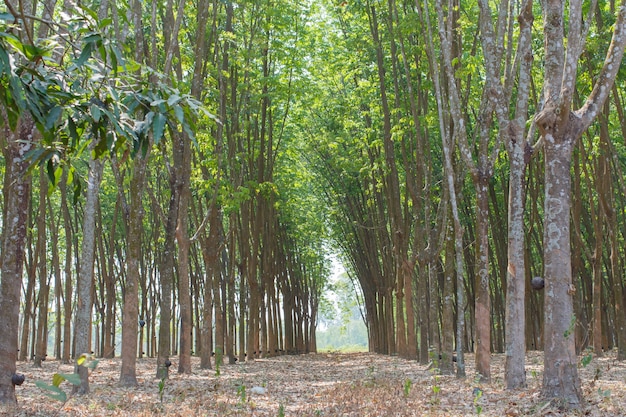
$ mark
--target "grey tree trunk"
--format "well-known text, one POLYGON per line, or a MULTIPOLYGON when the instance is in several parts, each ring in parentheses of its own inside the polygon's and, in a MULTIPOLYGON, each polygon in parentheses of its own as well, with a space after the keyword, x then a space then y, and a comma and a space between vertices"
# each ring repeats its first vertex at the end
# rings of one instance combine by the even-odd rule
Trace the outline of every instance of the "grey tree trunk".
MULTIPOLYGON (((102 160, 92 157, 89 162, 89 169, 83 220, 83 236, 80 262, 81 268, 77 276, 77 303, 75 329, 76 347, 77 356, 85 353, 90 354, 90 329, 92 320, 94 273, 94 268, 96 244, 96 220, 98 201, 98 197, 104 164, 102 160)), ((80 386, 75 386, 73 391, 78 394, 89 394, 88 368, 81 365, 75 364, 75 372, 80 375, 81 382, 80 386)), ((91 154, 98 142, 94 140, 89 148, 91 154)))
POLYGON ((575 288, 572 283, 570 230, 571 179, 570 172, 573 147, 597 116, 610 92, 622 59, 626 42, 626 0, 621 1, 611 43, 608 49, 605 61, 592 91, 582 108, 576 111, 571 110, 576 80, 578 61, 584 47, 586 32, 583 28, 582 2, 578 0, 569 1, 569 21, 567 36, 565 32, 565 0, 547 0, 542 3, 544 8, 545 62, 544 92, 545 106, 534 118, 544 140, 545 156, 545 189, 544 256, 545 270, 544 323, 544 365, 543 394, 548 398, 556 399, 568 408, 578 408, 583 400, 577 370, 574 334, 576 320, 573 307, 575 288), (563 41, 564 37, 568 40, 566 54, 563 41))
POLYGON ((508 262, 507 271, 505 329, 505 349, 506 353, 505 372, 507 388, 512 389, 525 386, 525 305, 525 286, 524 229, 523 218, 524 210, 523 179, 528 160, 532 154, 532 149, 525 138, 525 123, 527 119, 530 84, 530 74, 533 60, 531 46, 531 31, 533 19, 532 8, 532 1, 526 0, 522 3, 518 16, 513 16, 506 3, 499 3, 497 14, 492 12, 489 2, 481 0, 479 4, 481 11, 480 15, 481 41, 484 50, 485 66, 487 73, 486 91, 499 124, 499 135, 505 143, 509 158, 510 167, 508 213, 508 262), (513 27, 512 22, 515 17, 519 23, 519 35, 516 40, 512 33, 513 27), (509 118, 509 108, 514 101, 515 111, 513 118, 509 118), (521 59, 515 60, 514 53, 521 59), (503 36, 508 29, 508 36, 503 36), (514 42, 517 48, 515 53, 514 42))

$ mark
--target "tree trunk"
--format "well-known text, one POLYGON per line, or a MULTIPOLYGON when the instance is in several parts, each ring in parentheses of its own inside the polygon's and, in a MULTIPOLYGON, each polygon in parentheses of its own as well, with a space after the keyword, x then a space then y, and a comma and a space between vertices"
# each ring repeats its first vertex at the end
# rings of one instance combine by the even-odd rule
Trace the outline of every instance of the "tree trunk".
POLYGON ((475 301, 476 347, 476 371, 480 376, 480 380, 489 381, 491 377, 490 364, 491 350, 491 307, 489 277, 489 251, 488 234, 489 210, 488 187, 489 176, 481 175, 475 180, 475 187, 477 194, 476 222, 477 226, 476 241, 476 266, 475 287, 476 294, 475 301))
POLYGON ((22 284, 22 277, 25 258, 25 246, 27 230, 28 210, 23 209, 29 206, 31 179, 26 174, 27 163, 24 155, 33 147, 34 124, 30 116, 22 115, 14 132, 8 129, 9 124, 3 109, 1 114, 3 118, 4 160, 13 162, 6 165, 3 188, 4 206, 2 225, 2 244, 0 268, 1 273, 0 286, 0 332, 1 336, 0 341, 0 403, 13 404, 17 402, 14 386, 11 379, 16 370, 19 321, 20 295, 22 284))
POLYGON ((35 296, 34 297, 36 278, 35 261, 34 259, 39 252, 36 248, 32 249, 32 234, 27 237, 27 245, 31 247, 27 252, 29 255, 30 261, 26 267, 26 271, 28 280, 26 287, 24 303, 22 332, 20 340, 19 355, 19 360, 22 361, 33 359, 34 351, 29 354, 29 341, 34 314, 34 310, 35 296))
POLYGON ((454 280, 454 273, 455 269, 454 258, 454 252, 455 248, 454 241, 454 231, 452 225, 446 227, 445 262, 443 276, 443 285, 441 297, 441 348, 436 350, 438 353, 434 360, 439 363, 439 368, 442 374, 453 374, 454 368, 452 359, 454 350, 454 280))
POLYGON ((63 225, 65 232, 66 256, 64 268, 65 278, 63 313, 64 320, 63 331, 63 344, 62 363, 68 364, 70 360, 72 341, 71 325, 72 299, 73 292, 72 277, 73 231, 71 215, 69 211, 67 196, 67 169, 64 169, 63 175, 59 186, 61 193, 61 207, 63 218, 63 225))
POLYGON ((549 134, 544 145, 545 153, 545 218, 544 241, 545 277, 544 332, 545 346, 543 390, 547 398, 562 398, 568 406, 578 406, 583 399, 578 375, 574 333, 576 320, 573 307, 573 297, 576 291, 572 281, 570 238, 570 202, 571 184, 570 175, 571 157, 574 140, 570 137, 557 140, 549 134))
MULTIPOLYGON (((77 280, 77 292, 78 298, 77 305, 75 329, 76 347, 77 355, 90 354, 90 342, 93 302, 94 269, 96 246, 96 218, 99 192, 104 163, 92 157, 89 162, 89 169, 83 221, 83 237, 81 251, 81 267, 77 280)), ((80 386, 75 386, 74 392, 81 395, 89 393, 88 368, 81 365, 75 364, 75 372, 80 375, 81 382, 80 386)), ((89 148, 92 152, 98 142, 94 140, 89 148)))
POLYGON ((574 330, 576 321, 573 308, 573 297, 575 289, 572 283, 570 228, 571 183, 570 172, 573 147, 597 116, 608 96, 619 68, 615 63, 621 61, 626 43, 626 1, 621 2, 612 38, 603 67, 588 98, 582 108, 574 112, 571 108, 578 63, 584 44, 582 24, 582 5, 580 0, 570 4, 567 53, 563 42, 565 30, 564 0, 551 0, 544 3, 545 22, 544 27, 546 55, 544 84, 545 106, 534 118, 544 140, 545 158, 545 189, 544 256, 545 267, 544 344, 545 348, 543 390, 545 397, 560 399, 567 407, 578 408, 583 400, 576 365, 574 330))
POLYGON ((518 142, 513 142, 509 148, 510 173, 509 178, 508 223, 508 257, 505 324, 505 377, 507 389, 514 389, 526 386, 525 357, 526 352, 525 323, 525 283, 526 277, 524 239, 524 177, 526 164, 524 160, 524 142, 518 146, 518 142))
POLYGON ((179 362, 178 373, 191 374, 192 324, 191 298, 190 287, 190 264, 189 257, 190 243, 188 235, 188 209, 190 194, 189 186, 191 167, 191 159, 190 140, 181 134, 174 146, 180 148, 173 151, 179 154, 179 158, 174 158, 174 163, 180 166, 181 179, 180 180, 181 185, 178 214, 178 225, 176 231, 176 238, 178 242, 178 286, 181 317, 179 362))
POLYGON ((120 373, 120 385, 130 387, 137 385, 136 369, 137 349, 138 342, 139 290, 140 273, 146 273, 140 270, 141 250, 143 231, 143 220, 144 212, 142 199, 146 182, 146 167, 150 152, 150 145, 148 145, 146 153, 138 152, 135 157, 132 164, 132 175, 129 188, 130 202, 126 216, 127 259, 126 264, 126 282, 124 294, 122 316, 122 344, 121 355, 122 363, 120 373))
POLYGON ((55 312, 55 336, 54 349, 55 359, 59 361, 61 360, 62 327, 62 305, 62 278, 59 253, 59 239, 58 226, 56 222, 55 217, 52 213, 52 207, 48 198, 48 206, 51 214, 49 217, 49 227, 51 231, 52 239, 51 246, 52 266, 54 277, 54 301, 56 305, 55 312))

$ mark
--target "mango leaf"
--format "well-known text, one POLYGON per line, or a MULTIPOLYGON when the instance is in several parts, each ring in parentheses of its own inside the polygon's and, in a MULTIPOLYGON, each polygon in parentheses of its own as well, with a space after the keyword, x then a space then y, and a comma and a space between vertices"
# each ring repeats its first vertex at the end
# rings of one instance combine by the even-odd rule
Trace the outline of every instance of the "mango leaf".
POLYGON ((181 101, 181 97, 175 93, 168 98, 167 102, 169 106, 174 106, 172 105, 176 104, 181 101))
POLYGON ((175 105, 177 106, 174 106, 174 112, 176 116, 176 117, 181 124, 184 124, 184 112, 183 108, 179 105, 175 105))
POLYGON ((47 130, 51 130, 56 123, 60 116, 63 110, 61 106, 54 106, 48 113, 45 119, 45 127, 47 130))
POLYGON ((93 50, 93 44, 91 43, 86 43, 82 50, 81 54, 75 64, 76 67, 79 67, 83 65, 91 55, 91 54, 93 50))
POLYGON ((154 142, 156 144, 158 144, 160 140, 163 136, 165 123, 166 123, 166 118, 160 113, 155 113, 155 117, 153 119, 152 126, 154 142))
POLYGON ((85 366, 88 368, 92 370, 94 370, 99 362, 98 360, 92 360, 85 366))
POLYGON ((112 18, 106 17, 108 18, 104 18, 98 25, 99 28, 103 28, 107 26, 111 25, 112 21, 112 18))
POLYGON ((55 168, 56 168, 52 158, 48 159, 46 168, 48 179, 52 185, 57 185, 55 173, 55 168))
POLYGON ((83 42, 86 43, 93 43, 97 44, 102 41, 102 36, 98 33, 91 33, 83 38, 83 42))
POLYGON ((151 102, 150 105, 154 107, 157 106, 158 106, 166 102, 166 100, 162 99, 158 99, 151 102))
POLYGON ((22 43, 15 35, 6 33, 7 32, 1 32, 0 37, 1 37, 19 53, 23 53, 23 45, 22 43))
POLYGON ((75 168, 74 167, 70 165, 68 171, 66 182, 67 184, 71 184, 73 183, 74 175, 75 168))
POLYGON ((25 55, 29 60, 33 61, 37 58, 43 56, 45 51, 44 50, 32 45, 23 44, 23 46, 22 47, 25 55))
POLYGON ((96 123, 100 121, 101 113, 101 112, 100 108, 96 105, 92 104, 90 107, 90 111, 93 119, 96 123))

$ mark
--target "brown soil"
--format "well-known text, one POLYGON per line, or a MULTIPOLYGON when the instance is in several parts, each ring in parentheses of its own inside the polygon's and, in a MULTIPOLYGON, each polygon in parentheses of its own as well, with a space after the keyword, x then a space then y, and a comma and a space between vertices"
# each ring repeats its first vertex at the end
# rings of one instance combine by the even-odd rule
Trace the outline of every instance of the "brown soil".
MULTIPOLYGON (((626 416, 626 363, 616 361, 614 352, 592 360, 590 364, 579 369, 586 402, 580 410, 566 411, 543 399, 540 391, 542 379, 542 353, 530 352, 527 358, 527 389, 507 392, 503 383, 504 355, 493 355, 491 384, 479 383, 474 380, 473 355, 466 355, 468 378, 460 380, 453 376, 440 376, 425 365, 395 357, 364 353, 347 354, 325 353, 296 356, 283 356, 234 365, 222 365, 219 377, 214 370, 200 370, 198 359, 193 358, 194 372, 190 375, 179 375, 172 371, 160 396, 159 381, 155 379, 155 359, 139 359, 137 365, 139 386, 131 389, 118 387, 120 360, 100 360, 90 377, 91 394, 80 397, 71 397, 65 404, 49 398, 43 390, 34 385, 37 379, 51 384, 53 373, 73 373, 73 366, 47 360, 42 368, 34 368, 31 363, 18 363, 18 372, 25 374, 26 382, 17 389, 19 405, 13 409, 0 409, 0 415, 15 416, 305 416, 465 416, 473 415, 494 416, 626 416)), ((69 394, 72 386, 64 381, 60 386, 69 394)), ((175 358, 171 369, 176 371, 177 363, 175 358)))

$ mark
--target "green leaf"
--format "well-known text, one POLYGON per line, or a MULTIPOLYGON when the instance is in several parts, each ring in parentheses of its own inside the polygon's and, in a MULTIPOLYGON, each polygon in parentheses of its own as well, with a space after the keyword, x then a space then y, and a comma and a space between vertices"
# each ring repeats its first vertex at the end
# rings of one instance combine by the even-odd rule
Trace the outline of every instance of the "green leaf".
POLYGON ((99 362, 98 360, 92 360, 85 366, 88 368, 92 370, 94 370, 97 366, 99 362))
POLYGON ((46 116, 45 121, 46 119, 45 126, 46 130, 51 130, 54 126, 61 115, 63 109, 59 106, 55 106, 50 110, 46 116))
POLYGON ((21 41, 15 36, 14 35, 3 32, 1 34, 0 32, 0 37, 4 38, 7 43, 12 46, 13 46, 16 51, 22 53, 23 51, 23 45, 21 41))
POLYGON ((169 106, 174 106, 172 105, 176 104, 181 101, 181 97, 177 94, 173 94, 168 98, 167 102, 169 106))
POLYGON ((184 124, 184 112, 181 106, 177 105, 175 106, 174 107, 174 111, 176 116, 178 120, 181 124, 184 124))
POLYGON ((98 27, 101 28, 103 28, 110 25, 112 22, 112 18, 105 18, 99 23, 98 27))
POLYGON ((72 166, 70 166, 68 170, 68 172, 66 182, 68 184, 72 184, 74 178, 74 174, 75 168, 72 166))
POLYGON ((156 113, 153 119, 152 124, 154 143, 158 144, 160 140, 163 136, 165 123, 166 123, 166 118, 160 113, 156 113))
POLYGON ((114 48, 113 51, 115 53, 111 54, 111 66, 113 70, 114 74, 114 78, 118 76, 118 61, 116 48, 114 48))
POLYGON ((93 50, 93 44, 91 43, 86 43, 82 51, 80 56, 76 62, 74 66, 78 67, 82 66, 89 58, 90 57, 93 50))
POLYGON ((100 109, 97 105, 93 104, 90 107, 90 111, 93 119, 96 123, 100 121, 101 114, 101 110, 100 109))
POLYGON ((159 105, 164 103, 167 101, 163 99, 159 99, 151 102, 150 105, 153 107, 159 106, 159 105))
POLYGON ((90 43, 99 44, 102 40, 102 38, 100 34, 98 33, 91 33, 83 38, 83 42, 86 43, 90 43))
POLYGON ((49 180, 51 184, 56 185, 55 178, 55 167, 52 158, 48 160, 46 166, 47 175, 49 180))
POLYGON ((75 373, 71 373, 73 374, 55 374, 55 378, 58 375, 58 376, 63 378, 72 384, 78 387, 81 383, 80 376, 75 373))
POLYGON ((72 117, 68 116, 68 127, 69 135, 72 140, 72 144, 71 145, 72 149, 76 147, 77 143, 78 143, 79 137, 77 130, 77 126, 72 117))
POLYGON ((57 185, 60 181, 63 174, 63 167, 60 165, 56 167, 54 174, 54 185, 57 185))

